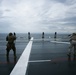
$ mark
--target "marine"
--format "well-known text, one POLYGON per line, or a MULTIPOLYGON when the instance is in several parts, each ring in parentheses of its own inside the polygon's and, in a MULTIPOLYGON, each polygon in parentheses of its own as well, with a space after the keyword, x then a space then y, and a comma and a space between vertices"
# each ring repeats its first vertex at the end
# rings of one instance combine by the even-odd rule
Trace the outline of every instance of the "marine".
POLYGON ((6 38, 7 43, 6 48, 6 53, 7 51, 6 55, 8 59, 9 57, 9 53, 11 49, 13 50, 14 54, 14 58, 16 58, 16 49, 14 41, 16 40, 16 36, 11 33, 10 32, 6 38))

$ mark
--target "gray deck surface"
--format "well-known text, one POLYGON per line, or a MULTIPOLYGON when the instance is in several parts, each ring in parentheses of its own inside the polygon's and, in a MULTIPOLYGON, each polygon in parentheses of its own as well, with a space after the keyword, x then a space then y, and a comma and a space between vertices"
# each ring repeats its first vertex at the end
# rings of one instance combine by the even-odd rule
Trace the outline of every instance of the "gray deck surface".
POLYGON ((34 41, 33 44, 30 57, 29 61, 30 61, 28 65, 27 74, 25 75, 76 75, 76 60, 74 56, 73 57, 73 53, 71 57, 70 59, 67 55, 68 51, 68 49, 69 45, 65 44, 62 44, 52 43, 49 41, 43 41, 39 42, 41 41, 37 42, 39 41, 34 41), (46 60, 52 60, 50 61, 44 61, 46 60), (39 61, 42 60, 43 60, 43 62, 39 61), (31 62, 32 61, 34 62, 31 62))
MULTIPOLYGON (((76 75, 76 60, 74 56, 72 55, 70 59, 69 58, 67 55, 68 51, 68 49, 69 45, 67 44, 52 43, 49 41, 44 41, 46 40, 42 41, 43 40, 37 41, 35 40, 33 43, 31 52, 28 65, 27 72, 25 75, 76 75)), ((0 75, 9 75, 12 70, 14 67, 19 58, 22 53, 28 42, 24 43, 26 44, 20 43, 19 45, 18 42, 16 46, 17 50, 17 58, 14 62, 13 53, 11 50, 10 55, 10 62, 7 62, 6 60, 5 47, 1 49, 3 49, 3 52, 0 53, 0 75)))

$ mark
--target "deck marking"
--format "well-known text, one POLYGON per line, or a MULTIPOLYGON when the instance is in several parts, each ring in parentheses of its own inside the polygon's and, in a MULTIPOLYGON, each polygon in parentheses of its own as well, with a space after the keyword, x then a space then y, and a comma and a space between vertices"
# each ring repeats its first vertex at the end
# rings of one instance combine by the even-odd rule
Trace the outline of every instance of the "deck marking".
POLYGON ((38 62, 50 62, 52 60, 36 60, 32 61, 28 61, 31 63, 38 62))
POLYGON ((34 39, 34 41, 50 41, 50 39, 34 39))
POLYGON ((49 42, 55 43, 59 43, 66 44, 70 44, 70 42, 63 42, 55 41, 51 41, 49 42))
POLYGON ((24 50, 22 54, 14 68, 10 74, 11 75, 25 75, 26 73, 28 63, 31 50, 33 41, 33 38, 31 38, 31 39, 24 50))

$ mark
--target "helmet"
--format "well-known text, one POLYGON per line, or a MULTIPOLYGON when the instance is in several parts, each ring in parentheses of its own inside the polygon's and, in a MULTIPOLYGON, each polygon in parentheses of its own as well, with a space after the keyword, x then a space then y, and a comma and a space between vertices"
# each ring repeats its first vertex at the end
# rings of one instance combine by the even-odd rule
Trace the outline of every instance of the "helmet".
POLYGON ((13 35, 10 31, 9 36, 13 35))
POLYGON ((76 33, 73 33, 73 35, 76 35, 76 33))

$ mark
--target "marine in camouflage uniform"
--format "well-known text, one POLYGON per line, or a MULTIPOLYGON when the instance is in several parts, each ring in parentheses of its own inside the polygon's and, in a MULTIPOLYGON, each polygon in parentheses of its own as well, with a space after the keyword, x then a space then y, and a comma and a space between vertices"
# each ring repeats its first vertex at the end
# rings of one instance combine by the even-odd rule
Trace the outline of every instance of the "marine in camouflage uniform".
POLYGON ((7 53, 6 55, 8 59, 9 55, 9 53, 11 49, 13 50, 14 54, 14 58, 16 58, 16 49, 14 41, 16 40, 16 35, 15 37, 12 33, 8 33, 10 34, 6 37, 6 41, 8 41, 6 47, 7 45, 6 49, 7 53))

